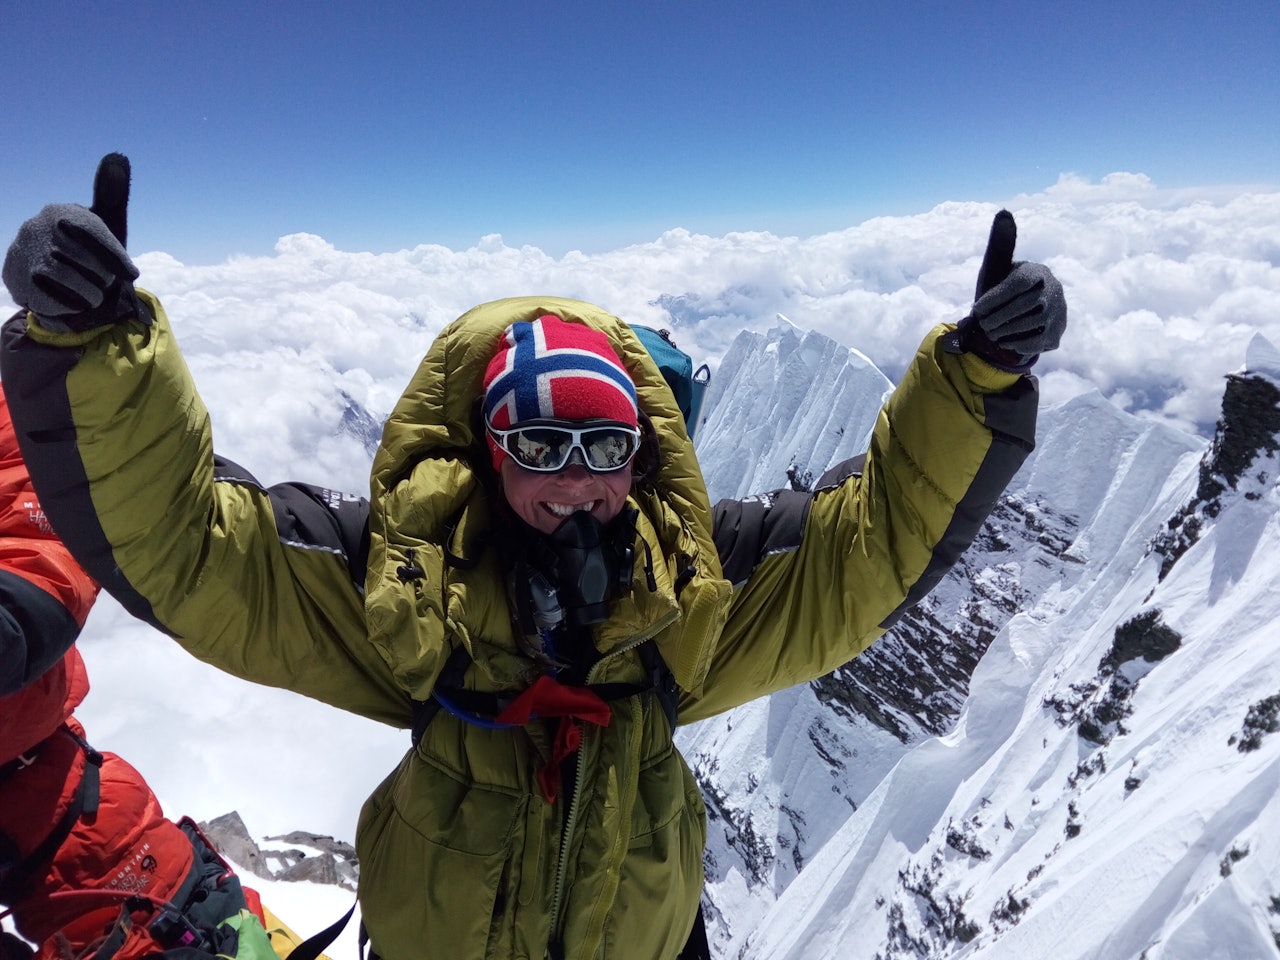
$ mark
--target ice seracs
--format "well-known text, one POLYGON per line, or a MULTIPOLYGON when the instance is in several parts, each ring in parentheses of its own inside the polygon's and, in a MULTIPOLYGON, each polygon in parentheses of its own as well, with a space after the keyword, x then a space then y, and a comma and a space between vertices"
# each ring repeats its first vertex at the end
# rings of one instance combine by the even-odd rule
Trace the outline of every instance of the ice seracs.
POLYGON ((1245 364, 1241 374, 1261 376, 1280 382, 1280 351, 1270 340, 1260 333, 1255 333, 1246 350, 1245 364))

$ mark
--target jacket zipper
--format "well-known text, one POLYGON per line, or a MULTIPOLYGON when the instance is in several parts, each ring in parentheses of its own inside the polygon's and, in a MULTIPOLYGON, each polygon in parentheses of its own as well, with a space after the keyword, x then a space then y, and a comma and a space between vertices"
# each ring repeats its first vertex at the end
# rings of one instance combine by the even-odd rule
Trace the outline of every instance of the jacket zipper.
MULTIPOLYGON (((552 907, 553 931, 556 940, 563 941, 563 919, 561 915, 563 904, 564 879, 567 872, 569 853, 578 815, 579 802, 582 790, 583 768, 580 749, 578 761, 575 765, 574 783, 572 793, 567 799, 569 804, 562 834, 560 851, 558 860, 552 907)), ((581 726, 583 721, 573 721, 581 726)), ((584 738, 587 732, 583 730, 584 738)))
MULTIPOLYGON (((580 750, 565 825, 562 835, 552 902, 553 940, 563 941, 563 899, 565 879, 568 866, 568 858, 576 825, 583 778, 583 767, 580 750)), ((594 683, 601 667, 604 663, 635 649, 650 639, 680 616, 678 611, 673 611, 670 616, 662 618, 641 635, 603 657, 592 666, 586 678, 588 684, 594 683)), ((584 741, 590 730, 582 729, 584 741)), ((581 725, 583 721, 573 721, 581 725)))

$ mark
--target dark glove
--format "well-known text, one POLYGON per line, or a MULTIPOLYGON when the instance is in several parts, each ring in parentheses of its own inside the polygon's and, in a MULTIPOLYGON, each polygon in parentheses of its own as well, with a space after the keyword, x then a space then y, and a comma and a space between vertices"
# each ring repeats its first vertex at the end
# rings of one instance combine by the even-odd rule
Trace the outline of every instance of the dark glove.
POLYGON ((22 225, 3 263, 3 282, 16 303, 34 313, 43 327, 54 332, 71 333, 133 317, 150 324, 152 315, 138 299, 132 282, 140 275, 124 248, 129 169, 127 159, 115 153, 102 160, 95 182, 93 210, 76 204, 51 204, 22 225))
POLYGON ((948 338, 947 347, 954 352, 972 352, 998 369, 1020 374, 1027 373, 1042 353, 1058 347, 1067 322, 1067 306, 1062 286, 1047 266, 1038 263, 1011 261, 1017 232, 1012 215, 1002 210, 996 217, 979 277, 975 302, 969 315, 948 338))

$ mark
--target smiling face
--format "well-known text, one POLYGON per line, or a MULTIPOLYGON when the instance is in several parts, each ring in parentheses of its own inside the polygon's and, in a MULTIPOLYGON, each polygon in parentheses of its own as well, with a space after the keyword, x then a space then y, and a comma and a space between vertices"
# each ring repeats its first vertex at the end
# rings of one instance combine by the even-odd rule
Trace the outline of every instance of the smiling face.
POLYGON ((593 473, 579 463, 571 463, 563 469, 552 473, 536 472, 524 469, 508 457, 503 460, 500 470, 503 494, 515 513, 535 530, 550 535, 574 510, 587 509, 600 523, 608 523, 621 512, 631 487, 632 473, 630 466, 606 473, 593 473))

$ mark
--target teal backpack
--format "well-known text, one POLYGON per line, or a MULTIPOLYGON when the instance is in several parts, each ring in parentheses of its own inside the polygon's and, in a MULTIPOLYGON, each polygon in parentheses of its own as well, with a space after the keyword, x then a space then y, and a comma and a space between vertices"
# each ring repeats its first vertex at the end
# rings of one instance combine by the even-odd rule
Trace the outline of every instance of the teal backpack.
POLYGON ((630 324, 631 328, 637 335, 658 366, 671 389, 685 419, 688 435, 692 439, 699 422, 700 410, 710 378, 710 369, 705 363, 695 368, 691 357, 677 347, 668 330, 652 328, 637 324, 630 324))

